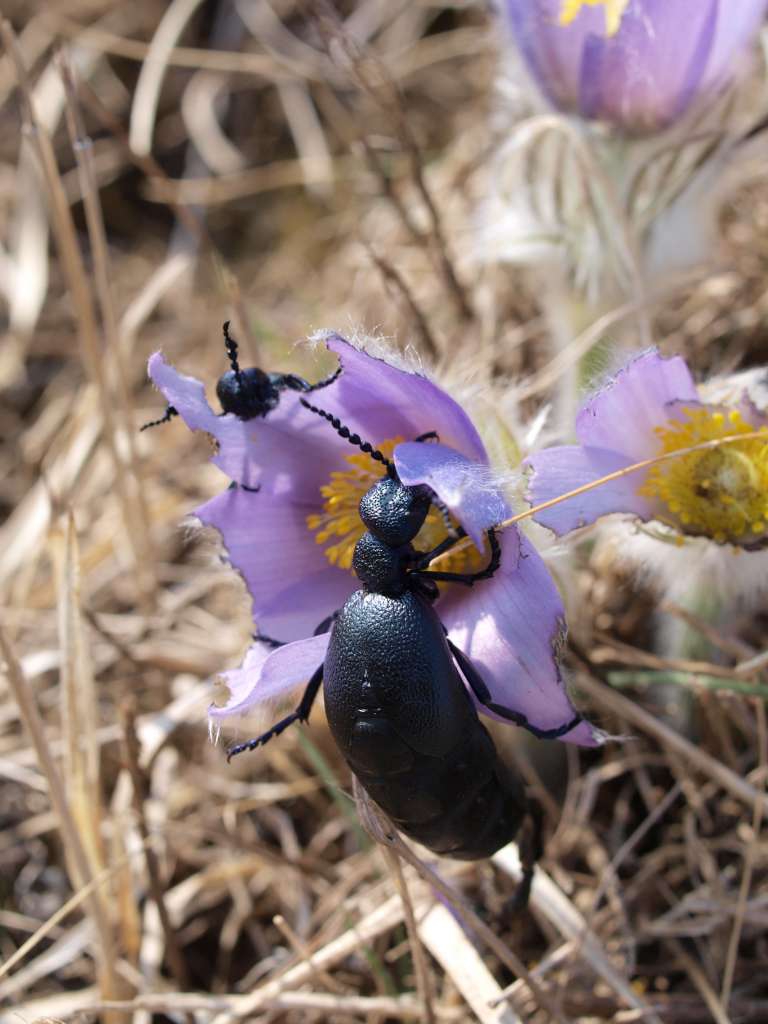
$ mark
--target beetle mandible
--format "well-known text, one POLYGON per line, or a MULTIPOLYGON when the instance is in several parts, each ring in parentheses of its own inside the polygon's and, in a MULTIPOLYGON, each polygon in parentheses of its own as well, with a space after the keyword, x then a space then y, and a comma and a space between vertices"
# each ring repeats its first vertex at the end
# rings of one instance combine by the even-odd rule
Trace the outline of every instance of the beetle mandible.
POLYGON ((259 737, 230 748, 228 758, 266 743, 296 721, 306 721, 322 684, 328 723, 340 751, 365 790, 402 832, 439 854, 461 859, 484 859, 513 839, 527 816, 533 824, 533 852, 525 866, 520 904, 525 902, 541 846, 540 809, 528 801, 521 778, 503 762, 468 693, 465 680, 478 702, 499 716, 545 739, 562 737, 582 721, 579 715, 557 728, 542 730, 530 724, 524 716, 494 701, 482 677, 469 658, 450 640, 434 607, 441 581, 471 586, 494 575, 501 563, 501 549, 494 529, 486 530, 491 555, 485 568, 469 574, 429 570, 430 563, 467 534, 460 528, 429 552, 418 552, 412 544, 437 496, 425 485, 406 486, 399 480, 395 467, 385 456, 330 414, 301 398, 303 406, 327 420, 339 434, 381 464, 386 472, 360 500, 359 513, 367 530, 356 544, 352 565, 361 586, 332 617, 331 635, 325 661, 313 674, 296 709, 259 737))
MULTIPOLYGON (((219 379, 216 386, 216 393, 224 414, 233 413, 241 420, 246 421, 265 416, 279 404, 281 391, 290 390, 307 393, 324 388, 335 381, 341 372, 341 367, 319 382, 311 384, 298 375, 264 371, 256 367, 241 369, 238 359, 238 344, 229 333, 230 321, 223 323, 224 341, 230 367, 219 379)), ((179 413, 173 405, 168 405, 162 418, 144 424, 140 429, 145 430, 168 422, 179 413)))

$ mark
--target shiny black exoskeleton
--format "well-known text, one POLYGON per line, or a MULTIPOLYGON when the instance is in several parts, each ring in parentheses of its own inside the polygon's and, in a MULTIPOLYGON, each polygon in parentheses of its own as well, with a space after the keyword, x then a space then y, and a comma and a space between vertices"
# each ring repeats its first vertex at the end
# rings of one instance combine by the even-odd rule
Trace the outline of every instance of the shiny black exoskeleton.
POLYGON ((428 565, 466 534, 460 529, 428 553, 416 551, 412 544, 436 498, 426 486, 403 486, 387 459, 330 415, 302 400, 305 406, 330 421, 338 432, 384 465, 387 472, 360 500, 360 516, 367 529, 356 545, 352 565, 361 585, 334 617, 326 659, 311 678, 298 708, 262 736, 230 749, 229 756, 265 743, 296 720, 306 721, 321 684, 330 728, 342 753, 364 788, 400 830, 439 854, 464 859, 486 858, 514 838, 527 814, 531 816, 536 834, 522 887, 526 895, 540 843, 538 808, 529 804, 521 780, 503 763, 467 692, 466 681, 478 701, 502 717, 546 739, 561 736, 579 724, 579 716, 555 730, 539 730, 518 713, 494 702, 479 672, 465 654, 451 643, 433 605, 441 581, 471 586, 494 575, 501 563, 501 550, 493 528, 486 531, 491 555, 485 568, 472 574, 430 571, 428 565))
MULTIPOLYGON (((353 565, 362 586, 346 603, 335 621, 323 672, 326 713, 336 743, 367 792, 400 830, 440 854, 466 859, 487 857, 513 838, 528 808, 522 784, 500 761, 491 738, 477 714, 457 668, 456 659, 432 603, 438 594, 435 580, 423 569, 432 555, 418 556, 411 543, 429 512, 430 496, 426 489, 406 487, 389 476, 374 486, 361 501, 360 514, 369 531, 357 543, 353 565)), ((468 583, 494 574, 500 553, 492 533, 492 554, 487 569, 465 578, 468 583)))
MULTIPOLYGON (((241 420, 246 421, 265 416, 278 405, 282 391, 291 390, 307 393, 323 388, 333 382, 341 373, 341 367, 328 377, 313 385, 297 375, 267 372, 255 367, 241 369, 238 360, 238 345, 229 332, 230 321, 223 324, 225 346, 231 367, 218 379, 216 393, 224 413, 232 413, 241 420)), ((161 418, 142 425, 141 431, 170 421, 179 412, 170 404, 161 418)))

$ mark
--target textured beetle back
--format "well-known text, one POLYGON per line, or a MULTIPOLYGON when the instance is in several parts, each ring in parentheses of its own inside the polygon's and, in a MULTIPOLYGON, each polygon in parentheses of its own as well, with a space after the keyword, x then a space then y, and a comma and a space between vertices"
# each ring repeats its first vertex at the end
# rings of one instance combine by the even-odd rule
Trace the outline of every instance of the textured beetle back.
POLYGON ((324 671, 325 706, 329 724, 340 750, 368 793, 401 831, 440 854, 463 859, 485 858, 515 837, 527 807, 521 782, 501 762, 489 733, 481 723, 453 661, 440 621, 432 605, 411 592, 398 597, 358 591, 349 598, 334 624, 324 671))

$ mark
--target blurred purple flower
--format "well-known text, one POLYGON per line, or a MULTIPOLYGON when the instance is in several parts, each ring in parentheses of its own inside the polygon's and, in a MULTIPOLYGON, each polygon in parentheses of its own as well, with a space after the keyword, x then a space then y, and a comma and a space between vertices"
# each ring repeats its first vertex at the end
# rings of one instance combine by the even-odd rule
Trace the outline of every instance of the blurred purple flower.
POLYGON ((520 51, 541 90, 556 107, 592 119, 608 120, 629 134, 640 134, 664 128, 682 115, 695 99, 723 87, 738 70, 739 58, 758 29, 768 7, 768 0, 502 0, 504 11, 520 51))
POLYGON ((633 463, 728 435, 760 432, 766 435, 691 453, 621 477, 534 515, 536 521, 561 535, 591 523, 602 516, 617 512, 630 513, 642 520, 658 520, 683 533, 749 547, 762 545, 768 535, 768 419, 745 394, 737 405, 727 406, 702 403, 685 361, 679 357, 664 359, 655 351, 647 351, 630 362, 578 412, 575 432, 580 445, 546 448, 525 461, 532 471, 527 496, 532 505, 543 503, 633 463))
MULTIPOLYGON (((150 377, 191 428, 211 432, 219 446, 213 461, 235 482, 258 488, 257 493, 235 486, 203 505, 194 515, 220 532, 230 563, 242 574, 252 599, 253 618, 261 635, 289 642, 275 650, 257 639, 239 669, 221 674, 225 698, 209 710, 214 720, 234 715, 289 692, 305 680, 324 659, 330 633, 311 634, 359 585, 350 568, 353 545, 364 530, 357 511, 358 500, 381 474, 380 467, 287 393, 266 419, 244 423, 231 415, 217 416, 207 404, 202 383, 178 374, 157 354, 150 359, 150 377)), ((475 541, 510 512, 492 476, 483 443, 464 410, 432 381, 361 352, 336 334, 325 338, 327 347, 339 356, 344 373, 312 400, 393 459, 404 484, 427 483, 475 541), (439 442, 414 443, 415 437, 435 430, 439 442)), ((493 578, 472 589, 442 584, 437 610, 452 640, 474 661, 495 700, 512 708, 541 729, 555 728, 575 715, 560 672, 558 655, 565 633, 564 610, 557 589, 532 544, 511 528, 501 536, 502 566, 493 578)), ((447 534, 441 515, 434 511, 415 544, 426 551, 447 534)), ((592 746, 603 741, 601 732, 583 721, 562 739, 592 746)), ((472 564, 479 565, 487 557, 474 547, 454 556, 472 564)))

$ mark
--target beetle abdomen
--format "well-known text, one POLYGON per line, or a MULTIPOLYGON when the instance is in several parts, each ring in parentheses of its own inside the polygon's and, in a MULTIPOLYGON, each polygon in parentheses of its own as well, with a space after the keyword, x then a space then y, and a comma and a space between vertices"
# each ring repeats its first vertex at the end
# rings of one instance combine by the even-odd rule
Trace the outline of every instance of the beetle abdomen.
POLYGON ((385 718, 360 718, 352 732, 350 746, 345 753, 348 763, 368 793, 401 831, 439 854, 464 859, 486 858, 514 838, 527 807, 523 788, 500 761, 491 737, 479 720, 459 748, 441 759, 417 753, 404 742, 385 718))

